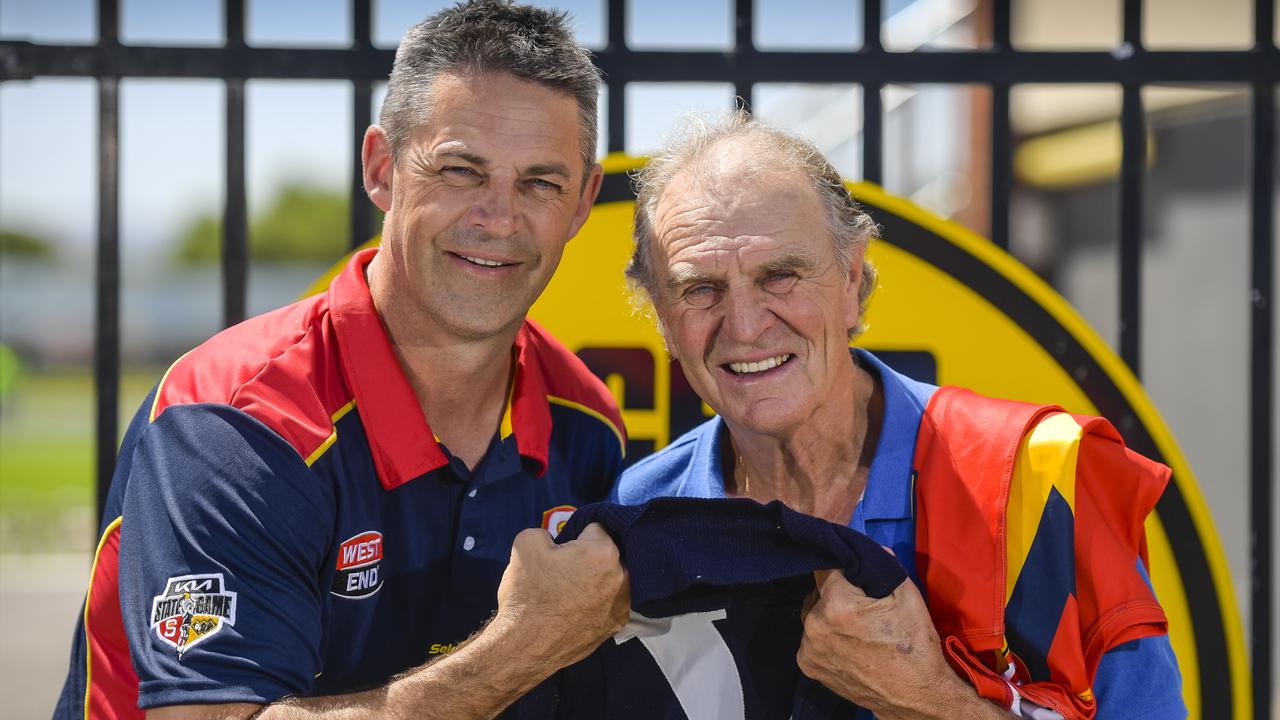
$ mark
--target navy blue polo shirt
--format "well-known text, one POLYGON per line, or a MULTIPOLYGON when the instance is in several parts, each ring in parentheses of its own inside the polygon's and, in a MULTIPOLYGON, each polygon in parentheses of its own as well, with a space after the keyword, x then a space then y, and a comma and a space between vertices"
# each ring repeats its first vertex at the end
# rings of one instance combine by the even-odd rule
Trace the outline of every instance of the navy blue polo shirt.
POLYGON ((514 344, 515 376, 505 416, 483 459, 470 471, 436 439, 400 367, 369 295, 362 271, 377 250, 359 252, 326 292, 219 333, 175 363, 137 414, 124 440, 108 500, 105 524, 57 716, 142 717, 139 707, 234 702, 266 703, 289 695, 331 694, 373 687, 454 647, 484 624, 496 608, 496 591, 517 532, 539 525, 555 533, 577 506, 604 498, 621 467, 625 442, 619 413, 608 391, 573 354, 533 323, 527 321, 514 344))
MULTIPOLYGON (((895 371, 866 350, 854 349, 858 363, 880 379, 885 405, 884 418, 863 498, 858 503, 848 526, 891 548, 917 586, 921 585, 915 562, 914 475, 913 464, 915 445, 924 409, 937 387, 916 381, 895 371)), ((1181 678, 1167 634, 1124 643, 1104 655, 1094 683, 1099 718, 1181 718, 1187 715, 1181 696, 1181 678)), ((625 471, 610 499, 626 504, 641 504, 657 496, 725 498, 721 449, 729 431, 721 418, 715 417, 695 428, 662 450, 636 463, 625 471)))

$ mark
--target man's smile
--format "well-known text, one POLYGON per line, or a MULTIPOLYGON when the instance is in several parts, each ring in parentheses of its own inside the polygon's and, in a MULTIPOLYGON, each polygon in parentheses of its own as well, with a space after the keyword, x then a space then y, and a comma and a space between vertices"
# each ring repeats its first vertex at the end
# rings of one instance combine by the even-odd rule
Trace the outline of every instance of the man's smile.
POLYGON ((727 369, 732 374, 738 376, 760 376, 781 367, 790 361, 795 356, 790 353, 786 353, 752 361, 744 360, 725 363, 720 367, 727 369))
POLYGON ((466 253, 448 251, 446 254, 467 266, 485 271, 500 271, 506 268, 513 268, 521 263, 506 258, 496 257, 487 257, 466 253))

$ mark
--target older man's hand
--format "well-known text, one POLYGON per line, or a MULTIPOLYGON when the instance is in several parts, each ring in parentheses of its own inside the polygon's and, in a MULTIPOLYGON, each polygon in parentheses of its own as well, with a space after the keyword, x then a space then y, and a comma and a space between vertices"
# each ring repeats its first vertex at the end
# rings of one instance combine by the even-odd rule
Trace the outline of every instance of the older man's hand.
POLYGON ((557 668, 566 666, 589 655, 602 642, 622 628, 628 620, 630 608, 629 583, 615 544, 599 524, 593 522, 574 540, 558 546, 544 529, 528 529, 516 536, 509 565, 504 574, 498 592, 498 610, 493 623, 511 638, 511 654, 557 668))
POLYGON ((876 601, 845 580, 837 571, 817 572, 816 599, 804 620, 804 636, 796 659, 802 672, 848 700, 873 711, 880 720, 899 718, 1010 717, 1006 712, 980 697, 952 671, 942 654, 940 641, 924 602, 913 581, 904 581, 890 596, 876 601))

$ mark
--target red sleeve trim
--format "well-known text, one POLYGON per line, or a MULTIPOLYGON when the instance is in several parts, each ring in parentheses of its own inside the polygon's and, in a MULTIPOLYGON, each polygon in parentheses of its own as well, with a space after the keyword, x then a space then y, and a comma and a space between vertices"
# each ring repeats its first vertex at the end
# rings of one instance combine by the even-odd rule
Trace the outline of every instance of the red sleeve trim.
POLYGON ((119 601, 118 586, 120 527, 122 518, 118 517, 107 526, 96 551, 86 598, 83 621, 85 636, 85 718, 140 719, 145 716, 138 708, 138 679, 132 664, 119 601))

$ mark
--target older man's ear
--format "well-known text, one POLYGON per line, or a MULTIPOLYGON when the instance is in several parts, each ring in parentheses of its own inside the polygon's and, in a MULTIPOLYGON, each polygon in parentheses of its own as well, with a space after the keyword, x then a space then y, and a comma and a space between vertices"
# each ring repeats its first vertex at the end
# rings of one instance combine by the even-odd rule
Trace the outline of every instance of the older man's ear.
POLYGON ((674 359, 679 360, 678 354, 673 344, 669 339, 667 328, 655 308, 654 313, 656 321, 656 327, 667 351, 670 357, 674 359))
POLYGON ((845 327, 850 328, 855 328, 859 326, 860 312, 860 289, 862 281, 862 271, 866 248, 854 246, 847 250, 849 262, 848 266, 849 270, 845 279, 846 284, 844 301, 845 305, 845 327))

